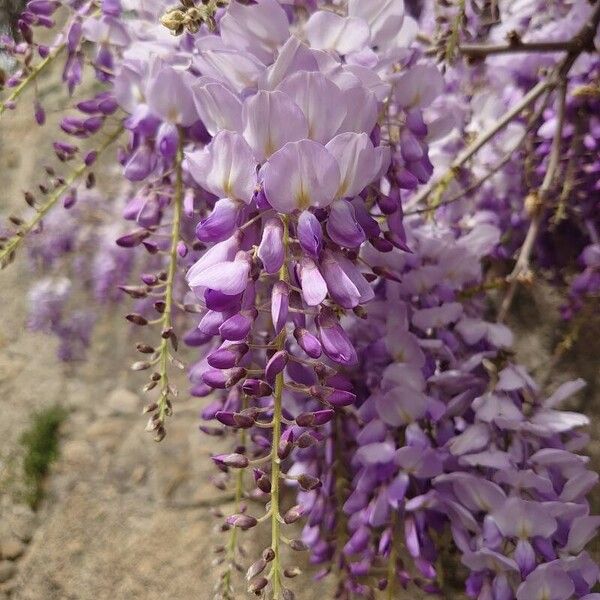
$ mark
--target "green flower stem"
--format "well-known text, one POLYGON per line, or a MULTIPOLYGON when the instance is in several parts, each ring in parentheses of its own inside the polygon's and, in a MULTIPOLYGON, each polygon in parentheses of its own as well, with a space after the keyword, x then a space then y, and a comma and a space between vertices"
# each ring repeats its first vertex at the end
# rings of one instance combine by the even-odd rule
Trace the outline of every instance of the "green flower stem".
MULTIPOLYGON (((274 555, 269 576, 272 586, 274 600, 280 600, 282 593, 282 571, 280 551, 280 544, 281 540, 280 527, 282 519, 280 513, 280 496, 281 462, 278 452, 281 436, 282 408, 282 396, 284 388, 284 375, 283 371, 276 376, 274 395, 273 436, 271 454, 271 532, 272 536, 271 545, 274 555)), ((284 236, 283 241, 286 258, 279 272, 279 281, 287 282, 288 278, 287 261, 287 248, 289 244, 289 233, 286 217, 282 216, 284 228, 284 236)), ((276 339, 276 351, 285 349, 286 333, 285 327, 276 339)))
POLYGON ((18 86, 16 86, 4 101, 0 102, 0 117, 7 109, 7 104, 15 102, 29 85, 31 82, 35 81, 40 74, 55 60, 66 46, 64 43, 60 45, 44 59, 34 67, 18 86))
POLYGON ((386 597, 389 600, 394 600, 396 587, 396 563, 398 558, 396 541, 397 517, 396 513, 392 511, 391 524, 392 534, 390 555, 388 559, 386 597))
MULTIPOLYGON (((22 226, 17 234, 9 239, 5 247, 0 250, 0 268, 9 262, 11 258, 28 234, 38 226, 43 219, 56 204, 60 200, 62 196, 90 167, 83 162, 65 178, 64 183, 54 190, 48 199, 41 207, 37 209, 37 213, 33 219, 22 226)), ((107 138, 98 149, 98 157, 114 142, 119 138, 123 130, 121 126, 107 138)))
MULTIPOLYGON (((177 153, 175 159, 175 186, 173 200, 173 219, 170 237, 171 243, 168 255, 169 260, 164 298, 165 306, 160 322, 162 333, 169 332, 173 325, 174 293, 174 286, 177 269, 178 258, 177 249, 180 238, 180 230, 183 206, 184 187, 183 182, 184 134, 179 128, 179 139, 177 153)), ((164 424, 165 417, 170 413, 168 401, 171 391, 169 383, 168 365, 171 357, 169 348, 170 336, 163 336, 158 350, 161 380, 161 391, 159 401, 159 421, 164 424)))

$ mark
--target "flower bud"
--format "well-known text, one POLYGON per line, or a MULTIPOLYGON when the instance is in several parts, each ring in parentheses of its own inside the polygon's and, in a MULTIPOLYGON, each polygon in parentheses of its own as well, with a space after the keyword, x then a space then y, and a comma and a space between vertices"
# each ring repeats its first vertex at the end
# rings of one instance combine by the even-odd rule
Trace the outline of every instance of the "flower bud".
POLYGON ((240 313, 231 317, 221 324, 218 330, 222 338, 229 341, 242 341, 247 337, 251 329, 253 323, 253 319, 250 316, 240 313))
POLYGON ((321 225, 313 213, 304 210, 300 215, 298 221, 297 233, 298 239, 303 250, 311 257, 317 259, 321 249, 323 236, 321 225))
POLYGON ((296 417, 296 423, 301 427, 314 427, 324 425, 332 419, 335 413, 331 408, 310 413, 304 413, 296 417))
POLYGON ((305 551, 309 548, 308 547, 302 540, 296 539, 292 539, 289 543, 290 548, 295 551, 305 551))
POLYGON ((288 428, 283 433, 280 438, 278 449, 277 448, 278 457, 282 460, 288 457, 291 452, 293 448, 294 442, 294 436, 292 428, 288 428))
POLYGON ((275 557, 275 553, 273 549, 270 547, 265 549, 262 553, 262 557, 267 563, 273 561, 275 557))
POLYGON ((250 416, 244 414, 225 411, 220 411, 216 413, 215 418, 224 425, 235 428, 246 429, 251 428, 254 424, 254 419, 250 416))
POLYGON ((260 558, 248 568, 246 575, 246 579, 249 581, 262 573, 266 567, 267 563, 264 558, 260 558))
POLYGON ((310 491, 321 487, 321 481, 317 478, 308 474, 301 474, 298 478, 298 482, 300 486, 303 490, 310 491))
POLYGON ((239 528, 243 530, 247 530, 251 528, 256 526, 258 522, 257 519, 249 515, 243 514, 235 514, 228 517, 226 521, 230 525, 239 528))
POLYGON ((253 593, 254 594, 259 595, 262 590, 268 585, 268 580, 264 577, 260 577, 250 582, 248 589, 249 593, 253 593))
POLYGON ((263 233, 261 242, 257 252, 258 256, 261 260, 267 273, 272 274, 277 273, 283 264, 285 255, 285 251, 283 241, 284 230, 282 222, 279 218, 272 218, 267 220, 263 228, 263 233))
POLYGON ((266 397, 271 395, 273 392, 273 388, 264 381, 256 379, 246 379, 242 385, 242 389, 247 395, 258 398, 266 397))
POLYGON ((304 512, 303 508, 299 504, 291 508, 283 515, 283 519, 286 524, 291 524, 296 522, 303 516, 304 512))
POLYGON ((267 381, 271 382, 275 381, 276 376, 282 372, 287 364, 289 359, 289 355, 286 350, 282 350, 275 353, 268 362, 265 369, 265 377, 267 381))
POLYGON ((282 330, 287 322, 289 307, 289 286, 284 281, 277 281, 273 287, 271 301, 271 313, 275 334, 279 334, 282 330))
POLYGON ((297 327, 294 331, 294 336, 298 344, 308 356, 315 359, 320 357, 322 353, 322 346, 318 339, 306 329, 302 327, 297 327))
POLYGON ((245 468, 248 466, 249 462, 248 458, 241 454, 235 453, 224 455, 217 455, 212 457, 212 460, 219 466, 235 468, 245 468))

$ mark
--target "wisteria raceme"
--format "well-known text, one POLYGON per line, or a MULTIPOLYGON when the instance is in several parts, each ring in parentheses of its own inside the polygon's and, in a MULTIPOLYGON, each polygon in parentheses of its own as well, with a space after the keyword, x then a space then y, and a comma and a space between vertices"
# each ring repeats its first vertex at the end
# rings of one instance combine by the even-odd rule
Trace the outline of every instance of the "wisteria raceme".
MULTIPOLYGON (((21 39, 2 41, 14 64, 0 109, 14 109, 23 92, 56 61, 71 102, 52 147, 59 167, 48 166, 37 190, 24 192, 30 216, 10 216, 0 235, 0 265, 9 264, 27 237, 32 267, 41 275, 31 288, 29 327, 58 335, 62 360, 80 359, 90 342, 95 315, 76 306, 83 293, 115 310, 124 293, 133 300, 125 317, 133 327, 150 330, 131 369, 147 372, 147 430, 162 441, 178 396, 174 370, 187 370, 190 394, 199 399, 202 433, 219 439, 213 484, 234 494, 234 509, 218 514, 226 541, 219 549, 215 598, 225 600, 250 595, 289 600, 303 562, 314 566, 315 590, 333 585, 335 598, 396 598, 403 591, 449 597, 461 590, 477 600, 595 600, 599 570, 586 548, 600 524, 587 499, 598 478, 584 455, 588 417, 560 407, 586 384, 580 378, 554 387, 552 393, 531 377, 512 352, 513 334, 504 322, 520 289, 539 270, 566 295, 561 315, 574 321, 592 307, 600 289, 598 177, 598 2, 521 2, 354 0, 330 2, 279 0, 182 0, 179 6, 141 0, 89 2, 30 0, 18 23, 21 39), (246 530, 270 528, 270 544, 248 559, 246 530), (36 28, 49 28, 63 23, 52 45, 38 44, 36 28), (121 181, 109 191, 93 189, 103 173, 121 181), (82 74, 88 63, 96 82, 91 94, 82 74), (490 309, 489 289, 500 293, 497 311, 490 309), (192 359, 187 366, 177 357, 184 343, 192 359)), ((35 97, 33 112, 38 125, 46 123, 42 100, 35 97)))

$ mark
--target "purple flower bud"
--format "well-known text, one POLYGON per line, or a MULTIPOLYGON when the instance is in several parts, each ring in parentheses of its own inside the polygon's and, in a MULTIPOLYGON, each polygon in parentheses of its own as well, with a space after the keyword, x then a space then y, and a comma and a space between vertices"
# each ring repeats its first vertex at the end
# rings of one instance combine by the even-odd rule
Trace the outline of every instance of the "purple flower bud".
POLYGON ((246 370, 241 368, 227 369, 229 370, 212 369, 205 371, 202 375, 203 382, 216 389, 226 389, 238 383, 246 374, 246 370))
POLYGON ((342 328, 334 314, 328 309, 323 309, 316 319, 319 337, 325 354, 333 361, 340 364, 351 366, 358 364, 358 358, 355 350, 346 333, 342 328))
POLYGON ((143 144, 135 150, 125 165, 124 172, 125 177, 131 181, 141 181, 150 175, 155 168, 157 163, 157 158, 155 154, 149 146, 145 144, 143 144))
POLYGON ((266 380, 270 383, 274 382, 277 375, 281 373, 285 368, 289 359, 289 355, 287 351, 282 350, 275 353, 268 362, 265 369, 265 376, 266 380))
POLYGON ((258 522, 257 519, 249 515, 241 514, 234 514, 227 518, 227 523, 232 526, 237 527, 243 530, 249 529, 257 525, 258 522))
POLYGON ((344 554, 349 555, 358 554, 365 550, 370 540, 370 535, 368 527, 364 526, 360 526, 353 534, 345 545, 343 550, 344 554))
POLYGON ((364 231, 357 221, 354 208, 352 204, 345 200, 337 200, 331 205, 326 227, 328 235, 336 244, 350 248, 355 248, 361 245, 365 241, 366 237, 364 231))
POLYGON ((285 254, 285 250, 283 242, 284 230, 282 222, 279 218, 270 218, 264 225, 262 238, 258 251, 258 256, 261 260, 267 273, 272 274, 277 273, 283 265, 285 254))
POLYGON ((95 116, 87 118, 83 122, 83 128, 88 134, 92 134, 97 132, 102 126, 104 122, 104 118, 99 116, 95 116))
POLYGON ((76 204, 77 200, 77 190, 74 188, 70 188, 67 192, 63 197, 62 202, 63 200, 63 207, 67 210, 71 208, 76 204))
POLYGON ((55 0, 30 0, 26 6, 26 10, 36 15, 41 16, 51 16, 57 9, 61 4, 61 3, 55 0))
POLYGON ((416 176, 406 169, 403 168, 396 171, 396 180, 398 185, 401 189, 412 190, 418 187, 419 181, 416 176))
POLYGON ((279 281, 274 284, 271 299, 271 313, 275 334, 279 334, 285 326, 288 317, 289 303, 289 288, 288 284, 282 281, 279 281))
POLYGON ((63 160, 67 160, 73 157, 73 155, 77 152, 78 148, 74 145, 66 142, 54 142, 53 147, 59 159, 63 160))
POLYGON ((253 472, 254 479, 257 486, 262 492, 267 493, 271 493, 271 481, 268 475, 263 471, 259 469, 254 469, 253 472))
POLYGON ((114 17, 120 17, 122 8, 121 5, 121 0, 102 0, 102 10, 103 14, 108 15, 114 17))
POLYGON ((102 114, 107 115, 113 114, 117 110, 118 106, 116 99, 112 97, 106 97, 98 102, 98 108, 102 114))
POLYGON ((84 162, 88 167, 90 166, 96 161, 97 157, 97 151, 92 150, 87 153, 86 154, 84 158, 84 162))
POLYGON ((230 454, 216 455, 211 458, 217 465, 225 467, 238 468, 245 468, 248 466, 249 462, 248 458, 241 454, 235 453, 230 454))
POLYGON ((187 246, 184 241, 180 240, 177 245, 177 254, 182 258, 183 258, 188 255, 188 250, 187 246))
POLYGON ((243 391, 248 395, 257 398, 270 396, 273 392, 273 388, 264 381, 256 379, 246 379, 242 386, 243 391))
POLYGON ((413 135, 409 129, 403 129, 400 135, 400 147, 402 156, 406 162, 415 161, 420 161, 424 154, 421 144, 417 138, 413 135))
POLYGON ((299 278, 302 291, 302 296, 305 302, 310 306, 318 306, 327 297, 327 285, 316 263, 309 257, 303 255, 298 267, 299 278))
POLYGON ((80 102, 76 105, 78 110, 86 114, 90 114, 90 115, 98 113, 98 106, 97 101, 94 97, 94 99, 88 99, 80 102))
POLYGON ((242 343, 220 348, 208 355, 207 361, 210 366, 219 369, 229 369, 237 365, 242 358, 248 351, 248 345, 243 343, 242 343))
POLYGON ((356 396, 350 392, 343 390, 335 389, 325 395, 325 400, 330 404, 336 407, 341 407, 353 405, 356 400, 356 396))
POLYGON ((245 414, 226 411, 218 411, 215 416, 216 419, 223 424, 229 427, 235 428, 246 429, 251 428, 255 422, 251 416, 245 414))
POLYGON ((145 230, 140 229, 120 237, 116 240, 116 244, 121 247, 126 248, 131 248, 139 245, 144 240, 149 236, 149 232, 145 230))
POLYGON ((316 445, 322 441, 322 438, 314 431, 304 431, 298 438, 296 442, 297 446, 302 449, 306 449, 316 445))
POLYGON ((299 505, 295 505, 288 510, 283 516, 283 519, 286 524, 291 524, 296 522, 303 516, 304 512, 303 507, 299 505))
POLYGON ((312 212, 304 211, 299 215, 297 230, 297 236, 302 249, 313 258, 317 259, 321 250, 323 237, 321 224, 312 212))
POLYGON ((224 321, 218 330, 224 340, 233 341, 242 341, 247 337, 252 327, 253 319, 248 315, 244 313, 239 313, 224 321))
POLYGON ((314 427, 323 425, 329 422, 334 416, 336 412, 330 409, 326 409, 310 413, 304 413, 296 417, 296 423, 301 427, 314 427))
POLYGON ((292 450, 294 445, 294 433, 292 428, 287 428, 283 433, 280 438, 279 445, 277 451, 278 457, 282 460, 288 457, 292 450))
POLYGON ((308 474, 304 473, 298 476, 298 482, 301 488, 307 491, 310 491, 321 487, 322 485, 321 481, 318 478, 308 474))
POLYGON ((423 118, 422 112, 418 109, 414 109, 406 112, 406 125, 413 134, 419 138, 423 138, 427 136, 428 130, 423 118))
POLYGON ((297 342, 307 355, 315 359, 320 357, 322 353, 322 348, 318 339, 306 329, 302 327, 297 327, 294 331, 294 336, 297 342))
POLYGON ((34 105, 34 109, 35 119, 38 125, 42 126, 45 122, 45 112, 42 106, 39 102, 36 101, 34 105))
POLYGON ((200 241, 213 243, 228 239, 234 232, 237 226, 241 207, 240 203, 234 200, 227 198, 223 198, 216 202, 212 212, 209 216, 201 221, 196 228, 196 236, 200 241))

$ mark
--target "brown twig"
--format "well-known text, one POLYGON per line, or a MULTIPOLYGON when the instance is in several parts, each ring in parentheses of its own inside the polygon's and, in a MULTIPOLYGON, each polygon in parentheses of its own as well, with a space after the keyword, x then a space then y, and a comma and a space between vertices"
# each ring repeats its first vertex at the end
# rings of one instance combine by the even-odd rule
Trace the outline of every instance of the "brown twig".
POLYGON ((573 38, 576 42, 556 70, 556 76, 557 84, 560 88, 557 111, 557 124, 548 165, 543 182, 537 193, 532 219, 524 242, 519 253, 514 269, 508 277, 509 288, 502 302, 498 317, 499 323, 505 320, 515 295, 520 279, 528 273, 532 253, 543 223, 548 197, 559 170, 563 127, 564 127, 568 73, 579 56, 588 46, 593 41, 596 30, 600 21, 600 2, 597 2, 590 19, 573 38))

